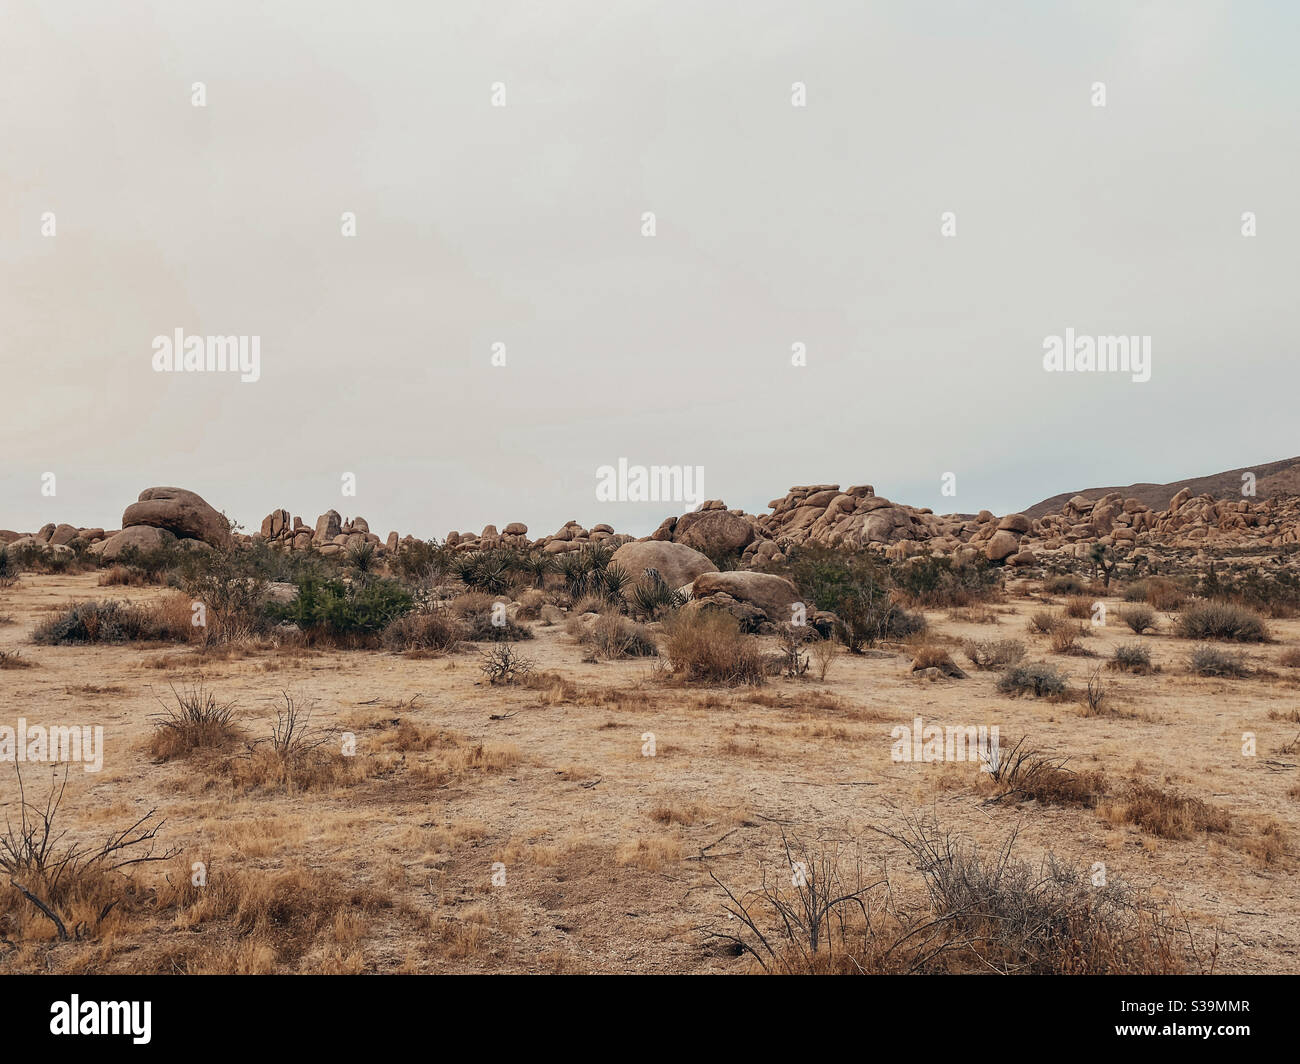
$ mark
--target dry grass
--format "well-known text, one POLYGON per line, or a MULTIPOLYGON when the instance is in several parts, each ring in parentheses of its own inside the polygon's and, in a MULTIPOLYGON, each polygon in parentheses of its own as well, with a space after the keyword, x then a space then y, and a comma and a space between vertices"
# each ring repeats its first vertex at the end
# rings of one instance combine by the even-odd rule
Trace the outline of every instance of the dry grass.
POLYGON ((1105 804, 1099 811, 1103 818, 1116 825, 1132 825, 1161 838, 1184 840, 1193 838, 1199 833, 1225 833, 1231 828, 1231 816, 1226 810, 1210 805, 1199 799, 1164 790, 1148 783, 1134 782, 1129 784, 1122 796, 1105 804))
POLYGON ((672 675, 692 683, 742 684, 761 685, 766 677, 760 645, 754 637, 742 633, 736 620, 717 609, 681 610, 664 622, 665 638, 663 650, 672 675))

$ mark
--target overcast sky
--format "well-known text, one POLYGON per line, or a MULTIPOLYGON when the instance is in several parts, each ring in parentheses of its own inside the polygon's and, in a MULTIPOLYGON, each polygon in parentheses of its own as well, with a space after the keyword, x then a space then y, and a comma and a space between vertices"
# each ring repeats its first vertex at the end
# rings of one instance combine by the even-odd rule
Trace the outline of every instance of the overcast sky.
POLYGON ((946 512, 1012 511, 1069 488, 1206 474, 1297 455, 1300 228, 1300 4, 1276 2, 787 2, 694 0, 555 2, 0 2, 0 527, 28 531, 48 521, 117 527, 123 507, 150 485, 190 487, 253 530, 270 509, 366 515, 374 531, 436 535, 522 519, 539 535, 572 518, 644 534, 681 505, 596 502, 596 467, 616 463, 704 466, 705 495, 758 513, 795 483, 870 483, 890 498, 946 512), (261 380, 152 370, 153 337, 175 331, 261 337, 261 380), (1151 379, 1043 371, 1043 338, 1065 332, 1151 336, 1151 379), (1242 212, 1256 212, 1258 236, 1242 237, 1242 212), (807 106, 791 106, 791 83, 806 83, 807 106), (956 237, 940 235, 942 212, 956 213, 956 237), (940 496, 943 473, 956 473, 957 497, 940 496), (357 236, 341 236, 342 212, 356 213, 357 236), (343 473, 356 474, 356 498, 341 496, 343 473), (57 496, 41 496, 44 472, 56 473, 57 496), (506 344, 506 366, 491 366, 492 343, 506 344), (806 344, 807 366, 791 366, 793 343, 806 344), (644 211, 656 214, 656 236, 641 235, 644 211), (193 83, 205 83, 206 107, 192 106, 193 83), (1093 106, 1093 83, 1105 83, 1106 107, 1093 106), (43 213, 55 213, 56 236, 42 235, 43 213))

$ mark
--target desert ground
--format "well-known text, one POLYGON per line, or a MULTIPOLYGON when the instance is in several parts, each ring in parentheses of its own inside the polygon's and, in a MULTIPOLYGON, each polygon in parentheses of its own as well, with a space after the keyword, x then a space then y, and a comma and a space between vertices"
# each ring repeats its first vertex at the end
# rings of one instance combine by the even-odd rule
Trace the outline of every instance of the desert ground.
MULTIPOLYGON (((718 973, 760 971, 753 957, 712 932, 736 933, 722 885, 739 896, 789 872, 781 835, 860 857, 872 880, 887 872, 898 911, 923 914, 929 902, 907 851, 885 833, 920 815, 992 853, 1015 831, 1014 855, 1036 865, 1049 854, 1130 884, 1172 911, 1196 942, 1202 964, 1220 972, 1300 972, 1300 897, 1295 889, 1295 840, 1300 829, 1299 670, 1281 663, 1300 644, 1300 619, 1270 619, 1271 642, 1243 646, 1249 676, 1207 679, 1188 670, 1189 640, 1172 635, 1172 613, 1139 638, 1123 624, 1121 588, 1105 590, 1106 624, 1083 623, 1085 653, 1057 653, 1027 624, 1033 612, 1065 603, 1040 577, 1008 572, 1000 596, 975 608, 926 609, 925 647, 950 649, 966 679, 913 671, 917 641, 885 641, 794 677, 775 674, 758 686, 684 682, 665 671, 662 658, 596 659, 561 622, 529 621, 534 637, 516 644, 534 668, 524 682, 490 684, 480 666, 482 644, 446 652, 412 653, 245 640, 212 647, 158 643, 34 645, 32 631, 75 602, 109 598, 146 605, 174 593, 156 585, 100 587, 101 571, 25 574, 0 592, 1 722, 103 725, 103 770, 70 769, 57 821, 67 839, 97 841, 155 811, 157 860, 118 871, 112 909, 102 915, 103 892, 66 901, 67 940, 33 907, 10 895, 0 916, 0 972, 464 972, 718 973), (892 729, 922 716, 926 724, 998 725, 1004 746, 1019 736, 1077 773, 1104 772, 1106 796, 1092 807, 999 792, 977 763, 895 761, 892 729), (1031 660, 1055 664, 1079 693, 1094 675, 1106 685, 1104 708, 1090 714, 1086 700, 1013 697, 997 690, 999 672, 974 669, 958 650, 964 640, 1022 640, 1031 660), (277 778, 255 769, 285 692, 313 709, 309 725, 323 737, 355 736, 355 752, 310 779, 277 778), (235 738, 221 748, 163 757, 156 742, 158 715, 196 682, 234 707, 235 738), (1132 780, 1226 811, 1228 827, 1170 838, 1126 820, 1118 794, 1132 780), (1141 641, 1156 668, 1141 675, 1101 668, 1117 646, 1141 641), (1242 754, 1245 734, 1257 736, 1254 756, 1242 754)), ((27 799, 41 804, 61 768, 20 765, 27 799)), ((17 804, 14 765, 1 764, 0 799, 11 822, 17 804)))

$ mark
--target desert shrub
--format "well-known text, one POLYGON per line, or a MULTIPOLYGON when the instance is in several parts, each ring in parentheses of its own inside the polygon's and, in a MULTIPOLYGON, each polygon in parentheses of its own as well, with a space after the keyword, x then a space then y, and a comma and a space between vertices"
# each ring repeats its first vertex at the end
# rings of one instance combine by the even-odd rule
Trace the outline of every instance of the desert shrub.
POLYGON ((276 619, 297 624, 305 632, 323 633, 333 637, 374 638, 396 618, 411 610, 413 603, 410 593, 398 582, 386 579, 348 582, 336 578, 322 581, 312 575, 299 581, 297 598, 290 604, 271 607, 270 614, 276 619))
POLYGON ((508 642, 501 642, 482 652, 480 668, 492 685, 509 685, 517 683, 533 671, 533 661, 521 656, 515 646, 508 642))
POLYGON ((1253 610, 1227 602, 1216 600, 1206 600, 1191 605, 1180 614, 1175 625, 1175 632, 1182 637, 1192 639, 1215 639, 1242 642, 1263 642, 1268 640, 1269 634, 1263 618, 1253 610))
POLYGON ((1120 612, 1120 618, 1134 633, 1141 635, 1147 631, 1157 629, 1157 617, 1153 608, 1144 603, 1125 607, 1120 612))
POLYGON ((10 587, 17 580, 20 572, 18 563, 16 558, 6 545, 0 545, 0 587, 10 587))
POLYGON ((531 627, 520 623, 507 612, 507 604, 500 600, 489 600, 487 608, 469 609, 462 613, 463 639, 472 642, 494 642, 526 640, 534 637, 531 627))
POLYGON ((808 644, 817 639, 817 632, 809 626, 784 623, 777 626, 776 634, 779 650, 774 670, 793 680, 806 674, 811 664, 810 655, 805 651, 808 644))
POLYGON ((1059 863, 1050 853, 1039 867, 1012 857, 1015 833, 987 856, 971 843, 940 831, 935 824, 912 820, 904 833, 885 832, 908 849, 911 865, 919 869, 929 893, 931 911, 939 923, 943 950, 929 947, 922 971, 1042 974, 1169 974, 1207 970, 1183 920, 1167 909, 1117 879, 1097 888, 1089 868, 1059 863))
POLYGON ((758 685, 764 682, 763 658, 755 638, 741 632, 738 622, 728 614, 719 610, 699 609, 679 612, 664 622, 666 638, 663 651, 673 673, 691 682, 758 685))
POLYGON ((1045 583, 1043 588, 1050 593, 1057 594, 1083 595, 1088 593, 1090 586, 1089 582, 1076 574, 1061 574, 1050 577, 1045 583))
POLYGON ((158 603, 150 605, 133 605, 112 600, 79 602, 40 623, 30 636, 34 643, 48 645, 69 645, 147 641, 189 641, 194 633, 189 602, 182 596, 171 596, 158 603))
POLYGON ((14 651, 0 650, 0 670, 15 670, 33 667, 35 663, 23 657, 19 651, 14 651))
POLYGON ((970 562, 956 562, 951 557, 929 555, 902 560, 889 568, 889 577, 905 603, 911 606, 940 607, 963 607, 998 596, 1001 592, 999 570, 983 559, 970 562))
POLYGON ((97 582, 99 586, 140 586, 148 583, 143 574, 126 566, 119 564, 114 564, 100 573, 97 582))
POLYGON ((433 610, 407 613, 393 619, 383 630, 381 641, 385 648, 395 651, 454 651, 461 640, 463 632, 461 625, 448 609, 433 610))
POLYGON ((1019 663, 1025 656, 1025 646, 1021 641, 1012 639, 994 640, 978 640, 968 639, 963 642, 963 652, 977 669, 986 670, 1002 669, 1019 663))
POLYGON ((517 617, 522 620, 535 620, 540 616, 541 608, 547 600, 544 592, 535 588, 522 591, 517 600, 517 617))
POLYGON ((652 635, 648 629, 613 609, 605 609, 593 623, 584 623, 579 615, 571 618, 568 632, 593 651, 594 656, 610 659, 657 656, 658 649, 652 635))
POLYGON ((174 705, 159 701, 163 711, 154 717, 154 731, 150 743, 151 754, 164 760, 188 754, 197 749, 222 747, 235 737, 238 731, 235 721, 235 701, 220 702, 212 691, 200 682, 180 691, 171 686, 174 705))
POLYGON ((1181 608, 1188 597, 1185 589, 1171 579, 1163 577, 1151 577, 1128 584, 1124 596, 1126 601, 1134 603, 1144 602, 1161 611, 1173 611, 1181 608))
POLYGON ((248 561, 239 547, 192 553, 178 567, 177 575, 179 584, 192 601, 204 603, 206 624, 202 633, 205 641, 230 642, 264 633, 270 626, 270 618, 267 612, 267 580, 250 572, 248 561))
POLYGON ((829 668, 838 652, 838 645, 834 639, 829 637, 819 637, 812 642, 810 653, 817 666, 819 681, 825 681, 829 668))
POLYGON ((819 610, 832 611, 837 617, 836 634, 850 651, 855 653, 879 640, 904 638, 924 631, 926 623, 923 614, 909 612, 891 598, 889 572, 872 552, 839 550, 817 545, 804 545, 790 548, 785 562, 772 570, 791 579, 804 597, 819 610))
POLYGON ((1210 805, 1199 799, 1163 790, 1150 784, 1135 782, 1130 784, 1120 799, 1108 805, 1102 814, 1113 823, 1131 824, 1159 837, 1187 840, 1199 833, 1225 833, 1231 828, 1231 816, 1226 810, 1210 805))
POLYGON ((1087 619, 1092 615, 1093 599, 1085 595, 1076 595, 1067 599, 1064 608, 1064 613, 1067 618, 1076 619, 1087 619))
POLYGON ((165 583, 167 574, 179 571, 182 565, 197 563, 203 548, 183 546, 181 541, 145 550, 135 546, 129 547, 120 553, 116 562, 138 573, 141 581, 147 583, 165 583))
POLYGON ((1049 610, 1038 610, 1031 614, 1027 623, 1028 628, 1032 633, 1050 635, 1059 628, 1063 626, 1069 626, 1067 619, 1062 615, 1049 610))
POLYGON ((1151 658, 1149 649, 1140 643, 1118 645, 1115 649, 1109 667, 1116 670, 1140 673, 1145 673, 1151 671, 1151 658))
POLYGON ((451 552, 445 544, 435 539, 425 541, 413 539, 400 544, 391 563, 400 579, 413 586, 427 588, 435 586, 445 578, 451 567, 451 552))
POLYGON ((1034 800, 1047 804, 1095 807, 1105 791, 1105 776, 1099 771, 1076 772, 1065 767, 1069 758, 1042 753, 1030 745, 1027 737, 1022 737, 1008 750, 994 750, 987 755, 990 777, 1001 796, 1022 800, 1034 800))
POLYGON ((1270 572, 1256 565, 1246 566, 1244 571, 1221 572, 1213 564, 1200 581, 1198 592, 1204 598, 1220 599, 1277 618, 1294 617, 1300 610, 1300 574, 1288 569, 1270 572))
POLYGON ((14 763, 16 786, 6 787, 0 807, 0 882, 0 920, 5 926, 5 941, 10 953, 16 948, 12 939, 26 938, 30 919, 45 919, 53 924, 60 942, 92 938, 110 913, 134 893, 123 870, 177 857, 178 848, 155 853, 156 838, 164 822, 156 820, 156 810, 132 813, 134 823, 102 833, 99 842, 85 843, 71 839, 60 814, 69 768, 65 765, 62 778, 52 778, 46 798, 29 801, 19 765, 14 763), (34 908, 28 911, 22 902, 13 903, 19 895, 34 908))
POLYGON ((1193 650, 1189 660, 1191 670, 1198 675, 1208 677, 1219 677, 1238 678, 1248 676, 1251 671, 1245 660, 1244 655, 1209 645, 1200 645, 1193 650))
POLYGON ((911 667, 912 672, 933 668, 938 669, 950 676, 960 676, 964 675, 959 668, 953 661, 947 648, 940 644, 931 642, 919 642, 913 646, 913 657, 911 667))
POLYGON ((1047 663, 1030 663, 1013 666, 999 678, 997 688, 1000 692, 1016 697, 1026 693, 1039 697, 1058 697, 1064 694, 1066 687, 1066 678, 1054 667, 1047 663))
POLYGON ((1049 641, 1053 653, 1068 655, 1091 656, 1091 652, 1088 651, 1078 643, 1079 638, 1087 632, 1087 628, 1070 622, 1066 622, 1057 626, 1051 631, 1049 641))
POLYGON ((1287 668, 1300 668, 1300 648, 1292 648, 1284 651, 1279 660, 1280 665, 1287 668))

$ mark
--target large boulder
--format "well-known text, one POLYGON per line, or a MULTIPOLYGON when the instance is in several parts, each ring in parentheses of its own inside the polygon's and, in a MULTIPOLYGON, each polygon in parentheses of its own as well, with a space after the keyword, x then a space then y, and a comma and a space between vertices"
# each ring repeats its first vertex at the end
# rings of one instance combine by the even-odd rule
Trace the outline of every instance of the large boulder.
POLYGON ((313 542, 318 545, 332 544, 341 533, 341 517, 337 511, 333 509, 318 517, 313 538, 313 542))
POLYGON ((702 599, 719 593, 724 593, 739 601, 760 608, 771 622, 788 623, 792 618, 792 605, 802 600, 795 585, 783 577, 755 571, 704 572, 695 579, 692 591, 693 597, 702 599))
POLYGON ((214 547, 224 547, 230 543, 229 525, 226 519, 197 494, 186 490, 172 487, 157 487, 147 489, 141 493, 137 502, 127 507, 123 514, 123 531, 135 526, 146 526, 164 530, 179 538, 200 540, 214 547))
POLYGON ((985 555, 988 560, 996 562, 1002 561, 1019 552, 1019 538, 1013 531, 1001 530, 994 533, 985 548, 985 555))
POLYGON ((687 513, 678 518, 673 533, 673 539, 703 553, 714 556, 740 553, 755 537, 753 526, 748 520, 724 509, 712 509, 687 513))
POLYGON ((616 550, 610 560, 610 564, 621 566, 630 574, 633 583, 640 582, 648 568, 656 569, 670 588, 677 588, 693 582, 702 574, 716 571, 716 567, 705 555, 682 543, 648 540, 625 543, 616 550))
POLYGON ((108 539, 104 540, 96 553, 105 561, 115 561, 127 550, 133 548, 145 552, 168 546, 176 542, 177 537, 165 529, 145 524, 137 524, 124 529, 108 539))

